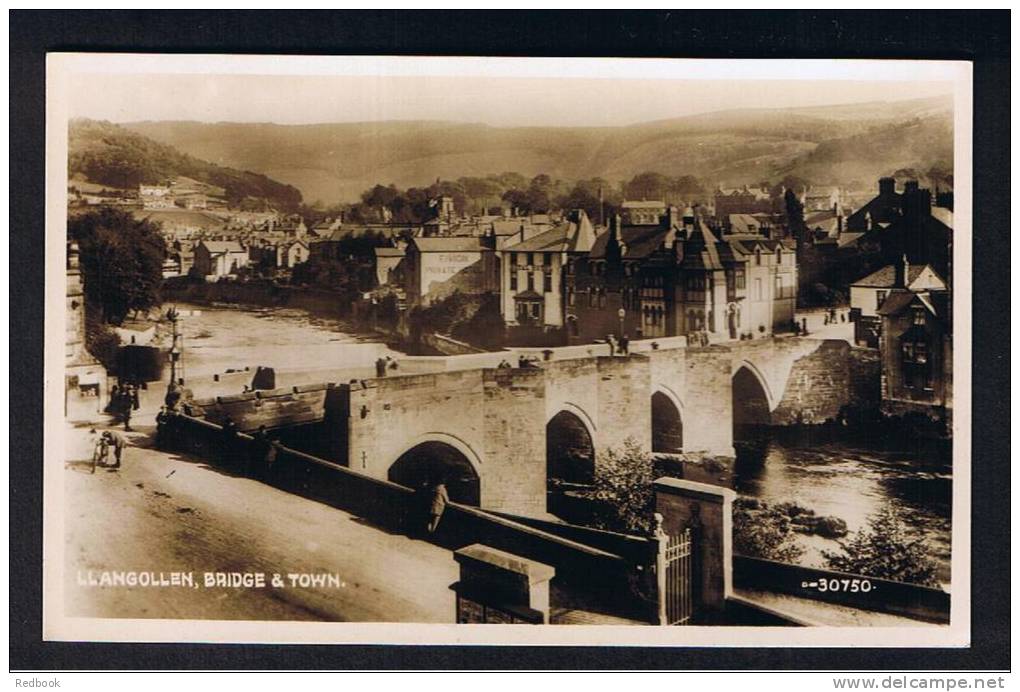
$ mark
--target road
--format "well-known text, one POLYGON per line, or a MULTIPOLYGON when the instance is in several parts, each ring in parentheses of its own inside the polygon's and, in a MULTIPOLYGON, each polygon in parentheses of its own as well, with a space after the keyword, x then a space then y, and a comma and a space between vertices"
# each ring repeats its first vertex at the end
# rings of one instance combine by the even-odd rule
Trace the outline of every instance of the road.
MULTIPOLYGON (((163 453, 146 447, 151 426, 133 434, 121 469, 98 469, 93 476, 84 462, 70 460, 64 467, 66 500, 65 609, 68 616, 152 618, 299 620, 367 622, 453 622, 455 597, 448 587, 458 579, 458 569, 449 550, 379 529, 348 513, 209 466, 200 459, 163 453), (205 572, 336 574, 341 586, 258 588, 202 587, 205 572), (111 571, 164 572, 193 572, 195 587, 87 586, 77 582, 91 572, 94 577, 111 571)), ((73 432, 81 438, 88 432, 84 429, 73 432)))

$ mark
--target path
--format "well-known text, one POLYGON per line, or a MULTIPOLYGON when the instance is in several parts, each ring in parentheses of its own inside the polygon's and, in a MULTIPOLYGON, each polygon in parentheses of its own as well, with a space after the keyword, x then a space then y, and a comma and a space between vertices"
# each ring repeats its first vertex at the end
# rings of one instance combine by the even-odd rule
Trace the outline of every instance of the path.
MULTIPOLYGON (((66 522, 65 590, 67 615, 96 617, 424 622, 453 622, 455 597, 448 587, 458 579, 458 568, 448 550, 385 531, 343 511, 210 466, 199 460, 135 446, 128 449, 121 470, 99 469, 93 476, 82 462, 65 464, 66 522), (277 588, 93 587, 78 585, 78 571, 191 571, 199 584, 204 572, 314 573, 339 575, 341 588, 277 588)), ((147 444, 146 434, 135 434, 132 443, 147 444)))

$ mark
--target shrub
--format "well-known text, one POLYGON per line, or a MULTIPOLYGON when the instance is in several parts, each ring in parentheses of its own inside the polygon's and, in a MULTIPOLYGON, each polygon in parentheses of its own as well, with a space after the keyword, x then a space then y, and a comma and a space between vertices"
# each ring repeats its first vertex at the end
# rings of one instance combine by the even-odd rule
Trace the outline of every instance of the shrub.
POLYGON ((855 574, 934 587, 938 586, 936 562, 930 558, 923 540, 910 538, 894 507, 887 503, 881 510, 870 518, 867 526, 854 534, 849 540, 839 542, 841 552, 822 551, 829 569, 855 574))
POLYGON ((794 562, 804 553, 803 548, 797 544, 793 524, 786 508, 772 507, 756 499, 740 498, 734 503, 733 514, 733 532, 734 552, 742 555, 784 562, 794 562))
POLYGON ((650 453, 645 450, 632 438, 627 438, 621 448, 607 449, 599 455, 595 468, 593 487, 588 496, 595 502, 593 525, 597 528, 626 533, 651 534, 655 525, 654 518, 653 461, 650 453))

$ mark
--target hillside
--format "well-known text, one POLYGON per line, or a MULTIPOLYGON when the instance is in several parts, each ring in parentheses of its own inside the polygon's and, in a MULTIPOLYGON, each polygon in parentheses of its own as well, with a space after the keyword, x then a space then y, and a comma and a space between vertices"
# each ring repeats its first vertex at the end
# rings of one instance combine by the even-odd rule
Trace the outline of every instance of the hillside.
POLYGON ((262 200, 282 209, 292 209, 301 203, 303 197, 297 188, 276 181, 263 174, 210 163, 200 158, 180 151, 172 145, 158 142, 116 124, 85 119, 74 119, 69 125, 69 177, 80 186, 137 189, 138 184, 156 184, 170 179, 197 184, 198 188, 224 197, 233 204, 247 200, 262 200))
POLYGON ((351 201, 376 182, 404 187, 426 184, 438 178, 451 179, 516 171, 529 177, 544 172, 555 178, 578 179, 598 176, 620 181, 647 170, 673 176, 688 175, 732 185, 779 179, 790 172, 818 184, 847 184, 857 179, 870 185, 875 178, 907 167, 925 171, 934 164, 952 165, 951 104, 946 98, 908 101, 772 110, 736 110, 613 128, 503 128, 477 124, 429 121, 287 125, 260 123, 139 122, 125 125, 135 132, 216 164, 257 171, 300 188, 306 200, 351 201))

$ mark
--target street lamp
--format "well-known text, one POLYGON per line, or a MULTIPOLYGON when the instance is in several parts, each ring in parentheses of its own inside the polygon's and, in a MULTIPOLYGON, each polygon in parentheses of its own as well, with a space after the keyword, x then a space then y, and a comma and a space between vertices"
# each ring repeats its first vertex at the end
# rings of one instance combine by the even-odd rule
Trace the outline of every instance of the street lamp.
POLYGON ((617 312, 620 322, 620 336, 623 337, 624 335, 624 325, 626 314, 626 310, 621 307, 617 312))

